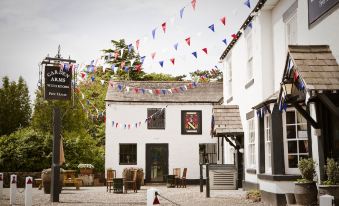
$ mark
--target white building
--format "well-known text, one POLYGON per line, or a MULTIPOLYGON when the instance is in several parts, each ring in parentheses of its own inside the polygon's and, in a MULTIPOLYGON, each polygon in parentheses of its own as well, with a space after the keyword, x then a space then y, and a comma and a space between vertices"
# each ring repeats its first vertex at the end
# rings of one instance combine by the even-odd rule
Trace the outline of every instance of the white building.
POLYGON ((319 183, 324 179, 323 168, 326 157, 332 157, 339 160, 339 120, 338 113, 339 99, 338 95, 339 87, 339 68, 335 60, 339 60, 339 19, 338 0, 323 1, 319 0, 259 0, 256 6, 237 33, 238 38, 233 39, 221 56, 224 66, 224 92, 225 104, 238 105, 244 132, 244 178, 243 185, 244 189, 256 188, 261 190, 263 201, 272 205, 286 205, 285 194, 294 192, 294 181, 301 176, 297 166, 299 159, 310 155, 317 163, 317 179, 319 183), (295 89, 292 95, 295 99, 286 97, 281 87, 292 82, 295 89), (288 109, 281 111, 281 106, 288 109))
POLYGON ((127 167, 136 167, 143 168, 146 182, 162 182, 164 175, 172 174, 173 168, 188 168, 187 176, 188 182, 199 179, 199 162, 203 163, 207 162, 214 163, 220 162, 221 156, 217 154, 217 139, 211 137, 212 106, 222 104, 223 98, 223 87, 222 83, 200 83, 196 85, 191 83, 183 82, 114 82, 114 87, 109 87, 106 98, 106 143, 105 168, 114 168, 117 172, 117 177, 121 177, 123 169, 127 167))

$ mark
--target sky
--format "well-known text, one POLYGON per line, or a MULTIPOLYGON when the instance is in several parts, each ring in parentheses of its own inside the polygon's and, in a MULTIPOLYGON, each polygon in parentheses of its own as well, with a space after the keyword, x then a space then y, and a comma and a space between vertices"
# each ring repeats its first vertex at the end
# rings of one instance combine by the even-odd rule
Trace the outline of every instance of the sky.
POLYGON ((244 0, 196 0, 196 6, 194 11, 190 0, 94 0, 0 0, 0 77, 8 76, 12 80, 16 81, 21 75, 26 81, 30 91, 31 98, 34 98, 34 92, 37 88, 38 78, 38 65, 47 55, 56 56, 58 45, 61 45, 61 57, 74 59, 80 64, 88 64, 93 60, 100 58, 102 49, 111 48, 111 40, 125 39, 126 43, 135 45, 136 40, 140 39, 139 52, 140 56, 146 56, 143 67, 145 72, 167 73, 174 75, 182 75, 197 70, 210 70, 216 66, 221 69, 219 58, 227 46, 221 41, 226 38, 227 42, 231 42, 231 34, 236 33, 249 14, 257 0, 251 0, 251 9, 244 5, 244 0), (226 27, 221 23, 220 19, 226 16, 226 27), (191 37, 191 44, 189 47, 184 39, 191 37), (164 33, 161 25, 166 21, 166 33, 164 33), (180 10, 184 7, 183 17, 180 19, 180 10), (152 37, 152 29, 156 29, 154 40, 152 37), (154 60, 150 57, 152 52, 156 53, 154 60), (208 28, 213 23, 215 32, 208 28), (175 65, 171 63, 170 58, 175 58, 175 65), (193 57, 192 52, 197 52, 197 58, 193 57), (201 50, 207 47, 207 55, 201 50), (160 66, 159 61, 164 61, 163 67, 160 66), (178 42, 178 50, 173 49, 178 42))

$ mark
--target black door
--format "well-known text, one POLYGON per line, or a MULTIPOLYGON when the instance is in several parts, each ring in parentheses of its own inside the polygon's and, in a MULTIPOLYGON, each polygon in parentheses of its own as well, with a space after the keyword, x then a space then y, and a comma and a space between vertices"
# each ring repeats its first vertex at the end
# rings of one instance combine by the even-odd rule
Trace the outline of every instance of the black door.
POLYGON ((146 182, 163 182, 164 180, 164 175, 168 175, 168 144, 146 144, 146 182))

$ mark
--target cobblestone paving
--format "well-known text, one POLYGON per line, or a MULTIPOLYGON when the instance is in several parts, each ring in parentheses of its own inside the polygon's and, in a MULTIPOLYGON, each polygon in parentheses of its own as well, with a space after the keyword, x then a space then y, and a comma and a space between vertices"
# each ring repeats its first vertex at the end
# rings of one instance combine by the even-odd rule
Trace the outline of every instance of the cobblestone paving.
MULTIPOLYGON (((124 206, 146 205, 146 195, 147 189, 153 187, 158 189, 160 194, 182 206, 205 206, 209 205, 214 206, 229 205, 233 206, 254 205, 264 205, 260 203, 253 203, 250 201, 245 199, 245 192, 241 190, 215 191, 211 191, 211 198, 206 198, 205 193, 200 193, 199 186, 189 186, 186 188, 167 188, 163 185, 155 185, 151 186, 142 186, 142 189, 135 193, 132 191, 128 191, 128 194, 122 194, 106 193, 106 187, 83 187, 78 190, 73 189, 72 187, 66 188, 63 190, 60 196, 60 203, 56 203, 52 204, 50 201, 50 195, 43 193, 43 190, 38 190, 37 188, 33 188, 33 205, 53 205, 57 206, 76 205, 93 205, 97 206, 104 205, 111 205, 115 206, 120 205, 124 206)), ((9 189, 5 187, 0 198, 0 205, 2 206, 9 205, 9 189)), ((17 194, 16 201, 16 205, 24 205, 24 190, 19 187, 17 194)), ((160 205, 174 205, 164 199, 159 196, 160 205)))

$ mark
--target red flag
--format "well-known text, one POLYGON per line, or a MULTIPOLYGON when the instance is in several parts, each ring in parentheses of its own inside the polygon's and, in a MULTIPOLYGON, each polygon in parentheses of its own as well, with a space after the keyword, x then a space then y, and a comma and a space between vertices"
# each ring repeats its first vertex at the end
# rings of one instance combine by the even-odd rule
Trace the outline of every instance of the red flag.
POLYGON ((175 58, 171 58, 170 60, 174 66, 175 63, 175 58))
POLYGON ((208 52, 207 53, 207 48, 203 48, 202 50, 207 54, 208 52))
POLYGON ((192 83, 189 83, 188 87, 191 89, 192 89, 192 83))
POLYGON ((231 36, 233 39, 237 39, 238 37, 238 35, 237 34, 232 34, 231 36))
POLYGON ((155 92, 158 96, 160 93, 160 89, 155 89, 155 92))
POLYGON ((131 125, 129 124, 128 124, 128 128, 129 130, 131 125))
POLYGON ((81 73, 82 78, 85 78, 86 73, 81 73))
POLYGON ((223 25, 226 25, 226 17, 223 17, 220 19, 223 25))
POLYGON ((139 39, 137 40, 136 41, 136 45, 137 51, 139 49, 139 45, 140 41, 139 39))
POLYGON ((298 79, 299 75, 297 71, 295 69, 293 77, 294 78, 294 82, 295 81, 298 79))
POLYGON ((154 52, 151 54, 153 61, 156 54, 156 52, 154 52))
POLYGON ((139 72, 141 71, 141 64, 136 65, 135 67, 138 73, 139 72))
POLYGON ((116 60, 119 54, 118 51, 115 51, 114 55, 115 57, 116 60))
POLYGON ((137 94, 139 92, 139 88, 134 88, 134 90, 137 94))
POLYGON ((118 127, 118 123, 116 123, 116 129, 118 127))
POLYGON ((195 10, 196 2, 196 0, 192 0, 191 2, 193 9, 194 10, 195 10))
POLYGON ((185 40, 190 47, 190 37, 186 38, 185 40))
POLYGON ((166 31, 166 23, 165 21, 162 25, 162 28, 165 34, 166 31))
POLYGON ((177 93, 179 93, 178 88, 174 88, 174 91, 177 93))

